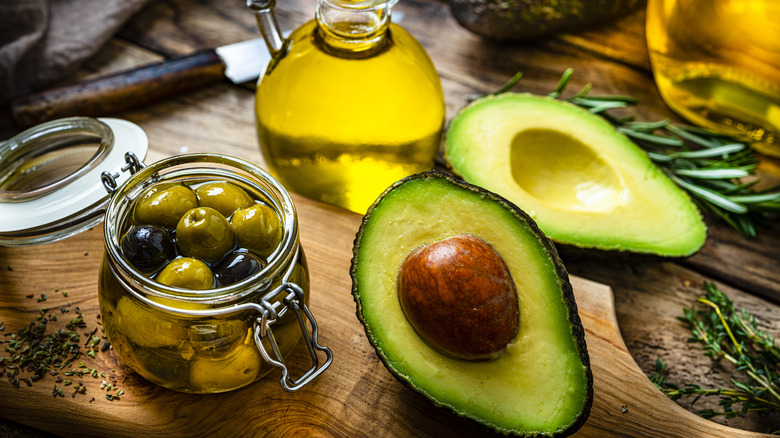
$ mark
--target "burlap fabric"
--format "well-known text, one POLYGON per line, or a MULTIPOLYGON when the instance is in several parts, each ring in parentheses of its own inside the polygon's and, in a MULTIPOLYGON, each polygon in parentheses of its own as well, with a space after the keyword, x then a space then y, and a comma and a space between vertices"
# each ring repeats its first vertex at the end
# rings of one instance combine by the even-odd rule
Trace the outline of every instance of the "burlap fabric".
POLYGON ((72 73, 83 61, 91 56, 136 12, 150 0, 0 0, 0 105, 13 98, 48 86, 72 73))

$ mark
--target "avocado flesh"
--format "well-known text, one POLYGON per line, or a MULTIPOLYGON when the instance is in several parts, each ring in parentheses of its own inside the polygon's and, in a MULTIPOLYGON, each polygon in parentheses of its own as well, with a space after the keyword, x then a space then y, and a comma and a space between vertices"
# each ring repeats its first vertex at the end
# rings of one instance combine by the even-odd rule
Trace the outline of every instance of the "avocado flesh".
POLYGON ((516 93, 506 93, 477 100, 459 112, 449 126, 444 148, 445 159, 453 171, 469 182, 504 196, 529 214, 547 236, 558 242, 580 247, 654 254, 664 256, 688 256, 699 250, 706 240, 706 227, 697 208, 686 194, 670 180, 650 161, 642 150, 603 119, 569 103, 542 96, 516 93))
POLYGON ((358 307, 358 315, 381 360, 395 376, 439 405, 496 430, 521 435, 573 433, 587 418, 592 397, 592 380, 583 332, 567 275, 552 245, 522 212, 494 194, 434 173, 424 173, 401 181, 392 187, 368 212, 356 239, 352 265, 353 291, 358 307), (518 335, 495 360, 471 361, 452 358, 436 351, 422 340, 404 316, 396 292, 398 273, 406 256, 419 247, 461 234, 470 234, 490 244, 505 261, 515 283, 520 308, 518 335))

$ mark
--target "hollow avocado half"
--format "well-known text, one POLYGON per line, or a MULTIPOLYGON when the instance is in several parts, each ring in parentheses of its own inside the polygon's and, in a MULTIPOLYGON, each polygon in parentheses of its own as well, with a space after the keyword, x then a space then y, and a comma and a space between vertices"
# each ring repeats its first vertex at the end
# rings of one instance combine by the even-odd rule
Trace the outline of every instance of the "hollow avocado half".
POLYGON ((498 195, 436 171, 430 171, 408 177, 391 186, 368 210, 355 239, 351 271, 358 318, 364 326, 367 337, 388 370, 400 381, 422 394, 435 404, 492 430, 518 436, 567 436, 580 428, 589 415, 593 396, 593 381, 583 330, 568 275, 552 243, 523 211, 498 195), (420 337, 405 316, 398 298, 398 275, 405 258, 417 248, 460 235, 475 236, 491 246, 505 262, 515 286, 519 310, 517 335, 494 359, 474 361, 454 358, 435 349, 420 337))
POLYGON ((605 120, 572 104, 544 96, 512 92, 480 98, 460 110, 449 125, 444 146, 445 160, 454 173, 471 183, 502 195, 529 214, 548 237, 557 242, 578 247, 652 254, 669 257, 688 256, 698 251, 706 240, 707 230, 699 211, 688 195, 671 181, 650 161, 645 152, 605 120))

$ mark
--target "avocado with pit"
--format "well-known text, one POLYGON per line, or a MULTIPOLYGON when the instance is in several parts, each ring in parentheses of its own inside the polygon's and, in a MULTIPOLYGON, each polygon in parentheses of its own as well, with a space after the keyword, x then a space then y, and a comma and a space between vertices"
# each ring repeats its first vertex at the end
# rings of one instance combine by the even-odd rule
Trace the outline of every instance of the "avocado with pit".
POLYGON ((583 330, 568 275, 552 243, 523 211, 498 195, 439 172, 431 171, 407 177, 387 189, 365 214, 354 243, 351 273, 358 317, 380 359, 393 376, 444 409, 496 432, 518 436, 566 436, 577 431, 588 418, 593 398, 593 381, 583 330))
POLYGON ((556 242, 576 247, 650 254, 667 257, 689 256, 698 251, 706 241, 707 229, 696 206, 687 194, 669 179, 650 161, 645 152, 602 118, 572 104, 545 96, 509 92, 480 98, 459 111, 449 125, 444 146, 444 159, 453 172, 469 182, 499 194, 517 205, 531 216, 546 235, 556 242))
POLYGON ((577 32, 613 21, 627 15, 645 5, 645 0, 464 0, 450 0, 452 15, 462 26, 477 34, 490 39, 501 41, 521 41, 549 37, 556 34, 577 32))

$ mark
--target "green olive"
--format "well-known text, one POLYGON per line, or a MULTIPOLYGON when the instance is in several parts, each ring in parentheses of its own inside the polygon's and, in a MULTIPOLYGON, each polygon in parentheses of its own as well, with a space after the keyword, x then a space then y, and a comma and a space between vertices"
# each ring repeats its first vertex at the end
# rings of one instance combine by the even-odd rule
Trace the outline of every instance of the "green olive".
POLYGON ((175 228, 181 217, 189 210, 198 206, 197 196, 189 188, 182 185, 164 186, 166 185, 153 185, 144 192, 139 198, 135 206, 133 220, 134 224, 139 225, 158 225, 170 229, 175 228))
POLYGON ((190 210, 183 215, 176 227, 176 243, 181 254, 188 257, 195 257, 210 262, 217 262, 235 247, 235 232, 225 217, 215 209, 207 207, 198 207, 190 210))
POLYGON ((281 241, 283 232, 281 223, 275 211, 267 205, 258 203, 248 208, 244 208, 235 212, 231 219, 231 224, 236 234, 239 246, 248 249, 261 256, 266 257, 272 253, 281 241))
POLYGON ((250 342, 254 342, 253 333, 255 332, 247 326, 247 322, 240 319, 211 319, 198 324, 191 325, 188 340, 198 358, 211 359, 220 359, 238 346, 247 339, 250 342))
POLYGON ((234 389, 254 382, 262 371, 263 359, 254 343, 241 343, 234 350, 212 359, 200 359, 192 362, 189 378, 190 385, 198 388, 207 390, 215 388, 222 390, 234 389))
POLYGON ((235 185, 227 182, 216 181, 203 184, 197 187, 195 191, 201 206, 214 208, 227 218, 231 216, 237 209, 251 206, 253 202, 252 198, 242 189, 235 185))
POLYGON ((130 348, 143 347, 157 348, 161 347, 172 348, 182 344, 186 331, 182 326, 160 316, 153 309, 134 300, 128 296, 123 296, 118 301, 116 311, 118 318, 115 323, 116 330, 132 344, 136 344, 130 348))
POLYGON ((156 279, 159 283, 170 286, 194 290, 203 290, 212 288, 214 284, 214 279, 212 271, 207 264, 200 260, 188 257, 183 257, 172 260, 159 274, 156 279))

